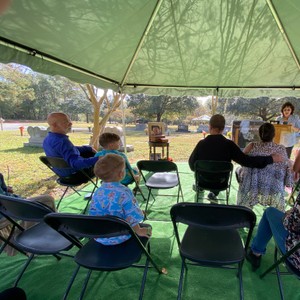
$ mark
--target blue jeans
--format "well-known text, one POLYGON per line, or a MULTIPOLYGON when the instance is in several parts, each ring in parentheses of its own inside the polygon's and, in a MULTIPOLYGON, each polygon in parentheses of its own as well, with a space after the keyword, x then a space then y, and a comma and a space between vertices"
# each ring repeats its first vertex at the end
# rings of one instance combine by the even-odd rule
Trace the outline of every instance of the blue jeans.
POLYGON ((288 233, 288 231, 283 227, 283 222, 284 213, 273 207, 268 207, 265 211, 259 224, 256 235, 252 241, 251 248, 254 253, 261 254, 265 254, 267 245, 273 235, 273 237, 277 245, 282 253, 286 253, 285 243, 288 233))

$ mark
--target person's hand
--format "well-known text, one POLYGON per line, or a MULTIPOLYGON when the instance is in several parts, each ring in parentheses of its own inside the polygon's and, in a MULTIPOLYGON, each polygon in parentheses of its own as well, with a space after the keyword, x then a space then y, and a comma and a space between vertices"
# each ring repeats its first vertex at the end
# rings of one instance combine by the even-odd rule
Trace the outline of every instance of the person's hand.
POLYGON ((274 163, 281 162, 285 161, 284 157, 279 154, 273 154, 271 155, 273 159, 273 161, 274 163))
POLYGON ((14 193, 13 188, 12 186, 7 186, 7 192, 12 193, 14 193))
POLYGON ((152 228, 150 227, 142 227, 142 229, 139 225, 139 229, 135 230, 138 236, 145 237, 146 237, 150 238, 152 235, 152 228))

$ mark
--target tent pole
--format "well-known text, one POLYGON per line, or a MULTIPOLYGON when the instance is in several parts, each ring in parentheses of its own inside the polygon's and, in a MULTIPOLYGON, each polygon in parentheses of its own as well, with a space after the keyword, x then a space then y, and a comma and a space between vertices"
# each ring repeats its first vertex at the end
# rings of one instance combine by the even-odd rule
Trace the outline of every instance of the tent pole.
POLYGON ((266 1, 278 27, 283 36, 288 47, 299 70, 300 70, 300 65, 299 60, 296 53, 295 52, 293 46, 292 46, 285 30, 283 26, 276 10, 271 0, 266 0, 266 1))
POLYGON ((124 101, 124 97, 122 97, 122 89, 119 85, 118 90, 118 91, 121 96, 121 100, 122 116, 122 125, 124 136, 124 152, 126 156, 127 154, 127 148, 126 135, 125 116, 124 101))

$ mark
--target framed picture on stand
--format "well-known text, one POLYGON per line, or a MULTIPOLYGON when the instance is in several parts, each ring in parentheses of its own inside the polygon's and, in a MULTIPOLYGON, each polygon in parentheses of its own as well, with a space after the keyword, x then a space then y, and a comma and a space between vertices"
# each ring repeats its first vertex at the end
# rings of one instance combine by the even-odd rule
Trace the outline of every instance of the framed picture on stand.
POLYGON ((152 142, 161 142, 161 139, 165 138, 164 131, 165 131, 165 127, 163 122, 149 122, 148 125, 148 129, 149 141, 152 142))

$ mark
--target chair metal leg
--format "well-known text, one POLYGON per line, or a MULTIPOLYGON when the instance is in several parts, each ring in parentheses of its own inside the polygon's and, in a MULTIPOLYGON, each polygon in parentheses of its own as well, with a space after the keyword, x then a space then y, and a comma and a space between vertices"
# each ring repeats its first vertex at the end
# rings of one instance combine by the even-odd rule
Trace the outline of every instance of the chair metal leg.
POLYGON ((178 289, 178 293, 177 300, 180 300, 181 298, 183 283, 184 273, 186 266, 185 261, 184 263, 184 259, 182 259, 182 263, 180 276, 178 289))
POLYGON ((283 286, 282 283, 280 273, 279 266, 277 265, 275 269, 276 269, 277 280, 278 282, 280 293, 281 299, 284 300, 283 286))
POLYGON ((14 225, 9 235, 6 239, 1 236, 0 237, 0 241, 1 239, 3 243, 2 246, 0 248, 0 254, 1 254, 7 245, 8 245, 21 253, 25 255, 26 255, 26 253, 11 242, 10 241, 11 237, 12 238, 14 232, 15 226, 16 225, 14 225))
POLYGON ((238 267, 238 274, 239 280, 240 296, 240 300, 243 300, 244 298, 243 282, 242 277, 242 270, 243 262, 239 262, 238 267))
POLYGON ((89 269, 85 279, 83 287, 81 292, 80 297, 79 299, 82 300, 87 287, 87 285, 89 281, 92 271, 90 268, 90 271, 89 269))
POLYGON ((97 187, 96 185, 95 185, 92 191, 91 196, 87 201, 87 203, 83 211, 83 214, 85 214, 87 209, 89 205, 93 195, 97 187))
POLYGON ((66 193, 69 188, 70 187, 67 187, 64 192, 57 205, 56 207, 57 211, 59 207, 61 202, 64 197, 66 193))
POLYGON ((145 211, 145 219, 146 217, 147 211, 150 198, 151 193, 151 189, 149 189, 149 191, 146 204, 145 211))
POLYGON ((78 265, 73 273, 72 277, 66 290, 64 295, 63 300, 66 300, 72 286, 77 275, 80 268, 80 266, 78 265))
MULTIPOLYGON (((283 286, 282 283, 280 273, 279 264, 275 267, 277 278, 278 284, 280 292, 281 299, 284 300, 283 286)), ((274 256, 274 261, 276 262, 278 259, 278 251, 277 247, 275 247, 274 256)))
MULTIPOLYGON (((267 274, 277 267, 278 266, 283 262, 284 262, 285 257, 284 259, 283 255, 280 259, 277 260, 276 257, 277 259, 277 251, 278 251, 276 246, 275 245, 274 260, 274 264, 270 266, 267 270, 260 275, 261 280, 266 274, 267 274)), ((288 254, 287 252, 285 256, 288 254)))
POLYGON ((145 285, 147 277, 147 274, 149 266, 149 260, 150 259, 146 258, 146 262, 145 264, 143 276, 140 290, 139 299, 140 300, 142 300, 144 292, 145 285))
POLYGON ((21 271, 14 284, 14 287, 17 287, 18 284, 25 271, 30 263, 34 257, 34 254, 31 254, 28 258, 21 271))

